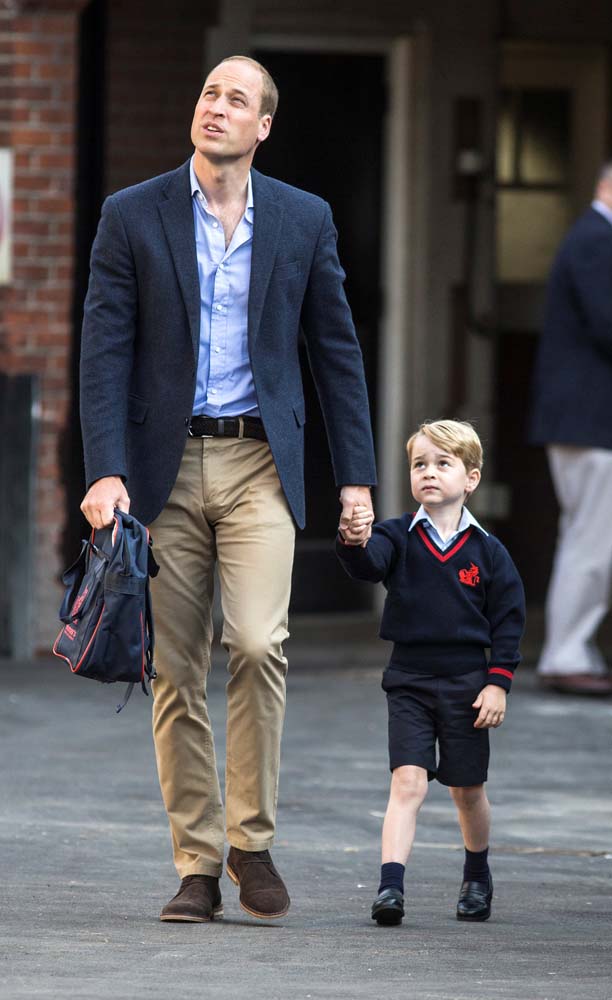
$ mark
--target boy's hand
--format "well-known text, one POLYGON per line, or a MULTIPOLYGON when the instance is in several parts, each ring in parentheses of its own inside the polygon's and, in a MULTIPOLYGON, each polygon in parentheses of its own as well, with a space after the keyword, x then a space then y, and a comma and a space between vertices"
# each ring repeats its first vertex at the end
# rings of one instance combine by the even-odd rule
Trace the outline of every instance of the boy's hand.
POLYGON ((488 684, 480 692, 472 706, 474 708, 480 710, 477 718, 474 724, 474 728, 497 728, 504 721, 506 706, 506 691, 498 685, 488 684))
MULTIPOLYGON (((373 511, 364 505, 356 504, 353 508, 353 512, 350 520, 346 526, 342 526, 342 535, 345 542, 350 545, 366 545, 367 537, 364 542, 364 534, 370 527, 374 520, 374 516, 373 511)), ((368 536, 372 533, 368 531, 368 536)))
POLYGON ((361 535, 357 538, 353 528, 348 538, 347 531, 356 509, 361 508, 371 511, 373 510, 370 488, 366 486, 350 486, 346 485, 341 488, 340 497, 342 508, 339 524, 339 531, 342 538, 352 545, 360 544, 364 547, 371 534, 371 522, 361 526, 361 535))

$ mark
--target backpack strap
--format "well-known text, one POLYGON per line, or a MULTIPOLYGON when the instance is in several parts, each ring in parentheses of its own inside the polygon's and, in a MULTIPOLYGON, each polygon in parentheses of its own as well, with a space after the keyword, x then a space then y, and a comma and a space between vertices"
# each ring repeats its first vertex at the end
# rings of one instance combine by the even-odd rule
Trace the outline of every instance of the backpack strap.
POLYGON ((134 688, 134 682, 132 682, 127 685, 125 697, 122 703, 116 707, 116 712, 118 715, 127 704, 134 688))
MULTIPOLYGON (((154 653, 155 637, 149 579, 147 577, 145 591, 145 626, 149 641, 146 657, 145 670, 145 674, 149 682, 157 677, 154 665, 154 653)), ((143 677, 142 687, 146 694, 148 694, 143 677)))

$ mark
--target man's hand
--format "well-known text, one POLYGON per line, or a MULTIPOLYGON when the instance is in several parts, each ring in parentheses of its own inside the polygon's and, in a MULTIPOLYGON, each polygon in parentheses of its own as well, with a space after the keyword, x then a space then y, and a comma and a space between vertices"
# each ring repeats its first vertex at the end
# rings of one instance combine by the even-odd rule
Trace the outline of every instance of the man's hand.
POLYGON ((115 506, 124 512, 129 513, 130 499, 121 477, 115 476, 109 476, 100 479, 93 483, 85 496, 80 508, 87 520, 94 529, 100 529, 112 523, 115 506))
MULTIPOLYGON (((346 536, 356 507, 358 506, 373 514, 373 509, 370 488, 366 486, 356 486, 346 485, 341 488, 340 499, 342 506, 342 511, 339 524, 339 531, 346 536)), ((370 521, 362 520, 360 529, 356 534, 352 533, 349 544, 365 546, 366 542, 371 536, 372 517, 370 521)))
POLYGON ((474 728, 497 728, 504 720, 506 708, 506 691, 498 685, 488 684, 481 690, 472 706, 480 711, 474 724, 474 728))

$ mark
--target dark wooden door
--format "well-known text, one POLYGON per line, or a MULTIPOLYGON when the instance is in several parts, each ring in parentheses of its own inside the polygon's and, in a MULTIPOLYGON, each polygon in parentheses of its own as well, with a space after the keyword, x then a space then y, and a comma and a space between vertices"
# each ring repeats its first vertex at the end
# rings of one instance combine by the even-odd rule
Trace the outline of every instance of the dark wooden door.
MULTIPOLYGON (((380 311, 381 176, 384 108, 384 61, 382 56, 326 53, 258 52, 255 56, 269 69, 280 90, 280 106, 269 138, 256 155, 255 166, 264 173, 324 197, 331 205, 338 234, 339 257, 347 275, 345 287, 363 353, 374 425, 376 420, 376 376, 380 311)), ((338 520, 338 490, 334 484, 325 431, 306 356, 302 351, 307 410, 305 467, 307 502, 307 526, 297 539, 292 602, 293 611, 345 611, 372 607, 372 587, 359 587, 346 577, 335 557, 333 546, 338 520)))

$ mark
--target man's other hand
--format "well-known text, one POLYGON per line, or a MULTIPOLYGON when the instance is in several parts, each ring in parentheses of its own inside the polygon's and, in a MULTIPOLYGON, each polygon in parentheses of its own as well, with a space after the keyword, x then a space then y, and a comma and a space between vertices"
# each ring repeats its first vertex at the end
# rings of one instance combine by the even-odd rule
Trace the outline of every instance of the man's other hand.
POLYGON ((115 506, 128 514, 130 506, 130 499, 122 479, 117 476, 108 476, 94 482, 83 499, 80 509, 93 529, 100 529, 112 523, 115 506))
MULTIPOLYGON (((366 486, 354 485, 346 485, 341 488, 340 499, 342 506, 339 528, 341 534, 345 534, 352 520, 355 507, 360 506, 373 513, 373 508, 370 488, 366 486)), ((364 524, 359 535, 352 537, 351 544, 358 544, 364 547, 372 532, 372 522, 364 524)))

